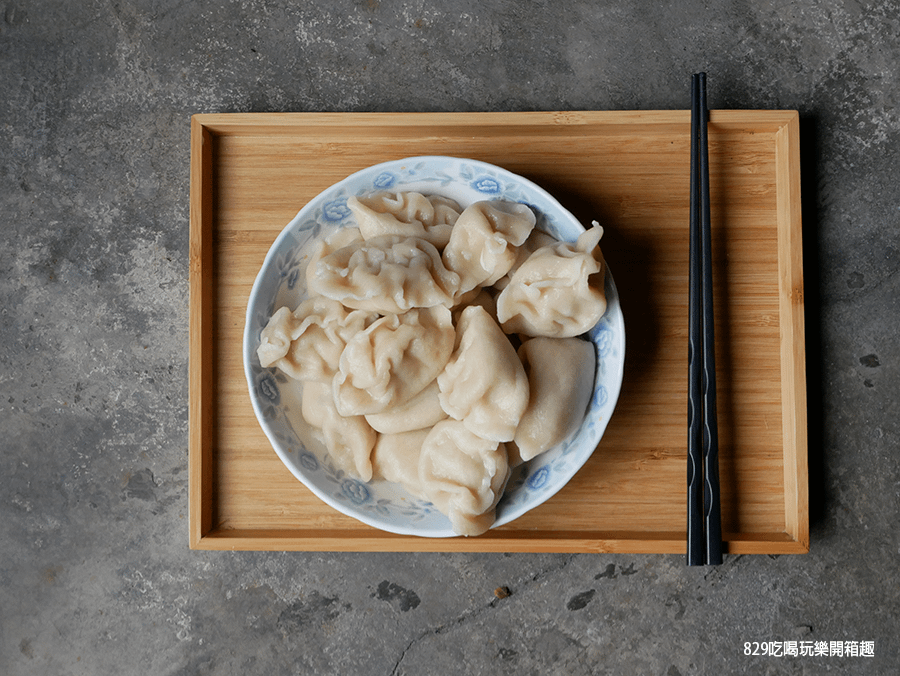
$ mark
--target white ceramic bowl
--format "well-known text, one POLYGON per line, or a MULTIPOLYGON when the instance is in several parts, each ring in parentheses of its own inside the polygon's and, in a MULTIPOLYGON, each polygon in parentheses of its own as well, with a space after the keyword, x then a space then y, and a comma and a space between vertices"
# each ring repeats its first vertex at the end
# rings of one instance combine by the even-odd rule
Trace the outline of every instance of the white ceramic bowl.
MULTIPOLYGON (((526 203, 537 213, 537 227, 561 240, 574 241, 585 228, 547 192, 528 180, 496 166, 473 160, 436 156, 422 156, 387 162, 359 171, 321 193, 302 208, 274 242, 255 281, 248 303, 243 348, 244 365, 254 412, 276 453, 295 477, 331 507, 362 522, 389 532, 429 537, 455 537, 448 519, 429 503, 413 497, 398 485, 383 481, 363 483, 336 469, 322 446, 312 438, 301 415, 298 386, 275 368, 261 368, 256 352, 262 330, 275 310, 285 305, 293 309, 306 297, 305 265, 316 241, 339 228, 355 226, 355 220, 346 204, 347 197, 381 190, 410 191, 447 196, 465 207, 479 200, 502 199, 526 203)), ((614 282, 607 268, 605 285, 608 307, 603 319, 588 333, 598 355, 593 397, 581 428, 563 442, 515 470, 497 510, 495 527, 512 521, 555 495, 586 462, 601 438, 615 407, 622 383, 625 347, 624 323, 614 282)))

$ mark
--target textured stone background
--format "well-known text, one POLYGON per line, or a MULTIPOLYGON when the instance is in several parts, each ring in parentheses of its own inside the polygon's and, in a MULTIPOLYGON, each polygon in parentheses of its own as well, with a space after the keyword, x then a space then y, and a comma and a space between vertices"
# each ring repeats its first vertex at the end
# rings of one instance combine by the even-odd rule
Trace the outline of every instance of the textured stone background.
POLYGON ((0 675, 293 674, 895 674, 900 658, 900 475, 898 459, 900 156, 900 4, 895 0, 692 2, 359 1, 14 0, 0 5, 0 669, 0 675), (587 555, 450 555, 192 552, 187 549, 188 212, 189 116, 199 111, 427 111, 687 108, 690 72, 709 72, 711 108, 799 108, 802 118, 810 389, 812 552, 803 556, 731 556, 716 569, 687 569, 681 556, 587 555), (875 657, 746 657, 745 640, 874 640, 875 657), (501 584, 512 592, 502 600, 492 593, 501 584))

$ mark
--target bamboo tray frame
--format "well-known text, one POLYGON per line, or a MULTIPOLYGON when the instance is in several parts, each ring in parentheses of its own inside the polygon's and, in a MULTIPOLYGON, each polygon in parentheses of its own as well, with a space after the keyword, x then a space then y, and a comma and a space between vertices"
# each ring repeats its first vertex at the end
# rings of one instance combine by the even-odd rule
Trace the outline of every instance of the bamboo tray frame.
MULTIPOLYGON (((189 547, 210 550, 422 551, 684 553, 686 518, 687 293, 690 111, 640 112, 203 114, 191 120, 190 227, 190 350, 189 547), (341 514, 321 502, 288 472, 270 447, 252 412, 242 367, 241 344, 248 293, 273 239, 311 197, 354 171, 385 160, 429 154, 468 157, 493 163, 529 178, 550 191, 585 224, 596 218, 607 228, 602 245, 620 293, 626 324, 627 351, 624 384, 615 414, 593 457, 560 493, 516 521, 476 538, 425 539, 380 532, 341 514)), ((803 553, 809 550, 807 447, 798 114, 794 111, 717 111, 711 111, 709 131, 715 285, 720 455, 725 551, 732 553, 803 553)))

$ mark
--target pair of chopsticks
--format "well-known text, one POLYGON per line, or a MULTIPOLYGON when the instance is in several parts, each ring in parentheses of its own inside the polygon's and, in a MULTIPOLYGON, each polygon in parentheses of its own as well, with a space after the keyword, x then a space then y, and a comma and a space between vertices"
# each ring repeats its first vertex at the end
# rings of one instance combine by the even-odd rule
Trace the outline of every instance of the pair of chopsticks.
POLYGON ((714 344, 714 320, 712 283, 708 142, 706 88, 706 73, 692 75, 690 214, 689 326, 688 481, 688 497, 687 566, 722 564, 721 516, 718 465, 718 441, 714 344))

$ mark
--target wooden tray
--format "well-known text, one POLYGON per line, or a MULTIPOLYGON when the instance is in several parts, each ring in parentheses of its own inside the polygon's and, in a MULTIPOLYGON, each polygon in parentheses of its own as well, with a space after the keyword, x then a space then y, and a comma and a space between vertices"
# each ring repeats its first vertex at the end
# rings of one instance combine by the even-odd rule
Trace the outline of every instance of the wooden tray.
MULTIPOLYGON (((214 114, 193 116, 191 129, 190 280, 190 547, 198 549, 380 551, 600 552, 684 553, 686 528, 687 308, 690 111, 666 112, 581 112, 386 114, 214 114), (602 247, 618 286, 626 322, 627 354, 623 389, 612 421, 592 458, 560 493, 522 518, 477 538, 424 539, 381 532, 334 511, 309 492, 280 462, 253 415, 242 367, 241 346, 246 303, 253 281, 274 238, 310 198, 354 171, 385 160, 428 154, 466 157, 490 162, 527 177, 551 192, 585 224, 596 218, 607 228, 602 247)), ((799 117, 795 111, 711 111, 709 131, 717 326, 718 403, 724 540, 729 553, 800 553, 808 551, 807 442, 799 174, 799 117)))

